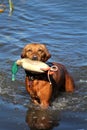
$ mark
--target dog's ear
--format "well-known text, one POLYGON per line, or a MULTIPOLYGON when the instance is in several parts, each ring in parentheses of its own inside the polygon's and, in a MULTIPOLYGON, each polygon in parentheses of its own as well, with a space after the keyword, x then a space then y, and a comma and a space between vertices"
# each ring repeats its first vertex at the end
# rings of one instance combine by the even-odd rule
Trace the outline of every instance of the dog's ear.
POLYGON ((21 58, 26 58, 26 54, 25 47, 22 51, 21 56, 21 58))
POLYGON ((27 45, 25 45, 23 49, 21 54, 21 58, 26 58, 26 52, 29 45, 28 43, 27 45))
POLYGON ((45 63, 51 56, 51 55, 46 47, 46 45, 42 44, 40 45, 43 47, 45 55, 44 60, 45 63))

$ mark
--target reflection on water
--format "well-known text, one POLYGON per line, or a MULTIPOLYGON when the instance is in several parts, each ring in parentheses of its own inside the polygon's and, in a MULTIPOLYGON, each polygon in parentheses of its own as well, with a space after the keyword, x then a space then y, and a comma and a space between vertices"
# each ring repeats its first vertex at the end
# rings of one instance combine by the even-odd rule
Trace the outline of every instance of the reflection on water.
MULTIPOLYGON (((67 110, 75 112, 82 112, 83 116, 83 117, 79 114, 78 114, 80 122, 85 125, 82 120, 87 120, 84 113, 85 111, 87 115, 87 59, 87 22, 87 1, 85 0, 79 0, 79 2, 74 0, 73 1, 65 0, 67 1, 61 0, 54 0, 56 1, 50 0, 33 0, 29 1, 23 0, 13 0, 15 9, 11 17, 9 16, 8 15, 8 8, 4 11, 4 12, 0 14, 0 66, 0 95, 2 99, 8 102, 19 105, 20 107, 20 104, 26 108, 28 103, 29 103, 29 96, 26 91, 25 89, 24 78, 25 80, 25 75, 24 70, 20 69, 16 77, 16 81, 14 82, 11 81, 11 69, 13 62, 20 58, 21 51, 25 44, 29 43, 30 42, 38 42, 43 43, 47 45, 48 49, 52 56, 50 60, 48 61, 60 62, 64 64, 72 75, 75 81, 76 85, 76 91, 72 94, 62 93, 64 94, 59 95, 57 99, 53 102, 53 104, 52 108, 54 108, 57 110, 67 110)), ((31 116, 31 120, 28 115, 26 118, 27 123, 32 126, 33 122, 33 112, 35 111, 37 118, 41 118, 42 111, 38 110, 31 110, 31 108, 30 107, 28 113, 26 114, 31 116)), ((52 124, 47 122, 47 124, 43 124, 49 126, 50 128, 53 124, 53 128, 59 122, 58 118, 56 123, 54 120, 55 119, 50 117, 50 112, 46 114, 47 113, 43 112, 45 114, 42 116, 48 116, 47 120, 51 120, 52 124)), ((83 129, 85 130, 85 126, 81 127, 81 125, 77 127, 75 123, 75 127, 71 125, 73 130, 74 128, 78 130, 83 129)), ((66 114, 64 118, 64 122, 62 122, 65 127, 65 121, 68 126, 70 122, 66 120, 66 114)), ((4 0, 4 1, 6 5, 8 7, 8 3, 4 0)), ((68 119, 72 117, 73 115, 71 112, 71 116, 68 117, 68 119)), ((36 119, 37 123, 39 126, 38 122, 38 119, 36 119)))
POLYGON ((54 128, 54 127, 58 127, 60 119, 60 112, 58 110, 54 110, 46 109, 48 110, 42 109, 40 109, 36 107, 29 107, 29 108, 26 114, 26 121, 28 125, 31 130, 37 130, 35 129, 40 130, 44 130, 42 129, 46 130, 50 129, 50 130, 54 128))

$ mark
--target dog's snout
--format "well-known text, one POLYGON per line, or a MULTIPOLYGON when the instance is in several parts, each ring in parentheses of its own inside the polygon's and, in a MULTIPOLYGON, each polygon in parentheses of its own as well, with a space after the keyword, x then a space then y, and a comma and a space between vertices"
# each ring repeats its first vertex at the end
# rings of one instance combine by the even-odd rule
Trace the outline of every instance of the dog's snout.
POLYGON ((38 58, 35 54, 32 58, 32 60, 38 60, 38 58))

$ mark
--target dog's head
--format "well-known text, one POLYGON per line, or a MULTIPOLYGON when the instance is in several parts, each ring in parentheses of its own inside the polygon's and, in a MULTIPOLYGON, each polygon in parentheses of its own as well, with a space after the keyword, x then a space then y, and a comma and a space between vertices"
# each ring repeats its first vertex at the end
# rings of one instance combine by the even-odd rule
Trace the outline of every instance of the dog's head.
POLYGON ((22 58, 28 58, 32 60, 36 60, 46 62, 51 56, 51 55, 44 44, 36 43, 29 43, 31 44, 27 44, 24 48, 21 55, 22 58))

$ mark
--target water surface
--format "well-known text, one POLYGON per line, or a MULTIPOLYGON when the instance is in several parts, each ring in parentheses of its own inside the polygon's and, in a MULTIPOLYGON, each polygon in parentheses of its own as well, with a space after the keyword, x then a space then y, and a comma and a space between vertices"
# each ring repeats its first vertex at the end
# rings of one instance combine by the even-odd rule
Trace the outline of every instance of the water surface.
MULTIPOLYGON (((33 121, 37 122, 38 125, 42 123, 40 119, 44 119, 46 123, 42 125, 50 129, 57 130, 57 129, 62 130, 66 129, 69 130, 87 130, 87 11, 86 4, 87 6, 87 1, 83 0, 75 0, 71 1, 67 0, 54 0, 56 1, 50 0, 34 0, 30 1, 22 0, 17 1, 17 0, 13 1, 15 9, 12 15, 13 16, 9 16, 9 10, 7 1, 3 0, 7 7, 4 13, 0 14, 0 62, 0 114, 0 128, 8 130, 14 129, 18 130, 20 129, 27 130, 32 127, 33 121), (76 85, 76 91, 72 94, 64 93, 56 99, 53 103, 51 110, 44 112, 33 107, 28 108, 29 106, 29 100, 30 98, 25 89, 24 79, 25 75, 24 71, 20 68, 17 74, 15 83, 11 81, 11 67, 14 61, 20 58, 21 53, 22 49, 26 44, 32 42, 39 42, 45 44, 52 55, 51 59, 49 61, 59 62, 65 65, 73 77, 75 81, 76 85), (36 120, 33 119, 36 115, 36 120), (33 113, 37 114, 33 116, 33 113), (42 112, 44 114, 42 117, 42 112), (33 111, 30 110, 33 109, 33 111), (14 126, 17 125, 17 127, 14 126)), ((37 125, 37 127, 33 125, 34 129, 42 127, 37 125)))

